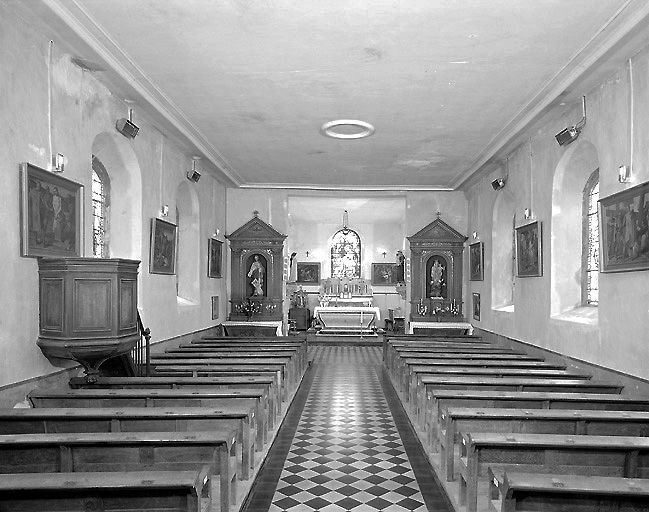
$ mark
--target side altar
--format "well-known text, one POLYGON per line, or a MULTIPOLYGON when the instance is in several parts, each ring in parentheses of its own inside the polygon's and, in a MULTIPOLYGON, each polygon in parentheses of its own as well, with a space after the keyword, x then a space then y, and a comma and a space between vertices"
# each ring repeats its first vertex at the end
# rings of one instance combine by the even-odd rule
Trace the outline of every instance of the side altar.
POLYGON ((471 332, 472 328, 470 323, 466 322, 463 311, 462 285, 463 257, 464 245, 467 238, 441 220, 439 212, 436 219, 413 235, 408 237, 411 254, 411 285, 409 333, 433 334, 438 333, 471 332))
POLYGON ((380 319, 380 309, 373 306, 372 286, 369 282, 359 278, 330 278, 322 281, 320 286, 319 305, 314 310, 314 317, 317 323, 317 335, 368 336, 376 336, 377 323, 380 319))

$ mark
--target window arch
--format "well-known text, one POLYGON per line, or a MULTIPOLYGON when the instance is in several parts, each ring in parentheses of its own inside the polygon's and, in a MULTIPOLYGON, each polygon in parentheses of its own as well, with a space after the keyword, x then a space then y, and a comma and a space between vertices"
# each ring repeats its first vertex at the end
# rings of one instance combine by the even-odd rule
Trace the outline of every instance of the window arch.
POLYGON ((196 191, 185 181, 179 185, 176 194, 177 250, 176 280, 177 300, 179 304, 198 304, 200 300, 200 275, 199 271, 202 251, 201 250, 199 231, 199 205, 196 191))
POLYGON ((598 301, 599 253, 599 226, 598 213, 599 185, 599 168, 590 175, 583 190, 582 216, 582 305, 587 306, 598 306, 598 301))
POLYGON ((108 173, 100 160, 94 154, 92 157, 92 210, 93 232, 93 256, 99 258, 109 258, 109 215, 110 193, 110 181, 108 173))
POLYGON ((515 270, 516 266, 515 255, 515 227, 516 223, 515 202, 507 190, 502 190, 499 194, 494 204, 492 219, 492 257, 491 272, 492 278, 491 303, 493 309, 513 311, 514 303, 515 270))
POLYGON ((334 277, 360 278, 361 270, 361 241, 360 237, 355 231, 348 229, 342 229, 334 234, 332 238, 331 253, 331 276, 334 277))

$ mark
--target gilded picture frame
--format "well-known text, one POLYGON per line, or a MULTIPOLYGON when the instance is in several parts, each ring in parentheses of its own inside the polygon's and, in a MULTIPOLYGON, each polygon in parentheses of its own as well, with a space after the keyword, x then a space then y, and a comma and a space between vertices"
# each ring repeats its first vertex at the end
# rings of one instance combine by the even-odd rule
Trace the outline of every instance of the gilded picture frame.
POLYGON ((83 249, 83 197, 84 187, 80 184, 26 162, 20 165, 20 209, 21 257, 81 257, 83 249))
POLYGON ((150 252, 149 273, 160 274, 175 275, 176 271, 177 233, 177 225, 158 218, 153 218, 151 225, 151 235, 150 252))
POLYGON ((484 244, 481 242, 477 242, 469 245, 470 281, 484 281, 484 244))
POLYGON ((606 273, 615 272, 640 271, 649 269, 649 181, 606 197, 599 200, 598 212, 600 235, 600 272, 606 273))
POLYGON ((543 271, 542 252, 542 227, 540 221, 535 221, 516 228, 515 244, 516 248, 517 277, 537 277, 542 276, 543 271))
POLYGON ((208 267, 207 274, 209 278, 222 278, 222 248, 223 242, 213 238, 208 238, 208 267))

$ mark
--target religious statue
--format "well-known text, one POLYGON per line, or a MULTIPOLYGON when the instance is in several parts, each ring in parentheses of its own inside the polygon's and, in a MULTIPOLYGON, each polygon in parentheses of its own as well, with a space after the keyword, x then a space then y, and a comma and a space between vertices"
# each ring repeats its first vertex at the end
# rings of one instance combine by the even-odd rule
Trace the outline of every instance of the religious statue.
POLYGON ((431 297, 442 297, 443 273, 445 268, 440 264, 439 260, 435 260, 434 264, 431 267, 430 275, 431 279, 430 283, 431 285, 431 297))
POLYGON ((297 257, 297 252, 293 252, 290 257, 289 270, 289 277, 288 282, 296 282, 297 280, 297 261, 296 255, 297 257))
POLYGON ((396 264, 396 279, 397 283, 405 283, 405 257, 402 251, 398 250, 396 254, 397 263, 396 264))
POLYGON ((263 296, 263 290, 264 268, 260 260, 259 259, 259 255, 255 255, 254 260, 251 265, 247 276, 252 278, 251 283, 254 289, 253 296, 263 296))

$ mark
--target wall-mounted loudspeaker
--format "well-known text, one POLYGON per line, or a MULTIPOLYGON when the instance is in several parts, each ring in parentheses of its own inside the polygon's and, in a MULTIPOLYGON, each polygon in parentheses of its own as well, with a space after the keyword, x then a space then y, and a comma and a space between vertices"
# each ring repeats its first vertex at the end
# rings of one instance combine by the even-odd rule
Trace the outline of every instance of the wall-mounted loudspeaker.
POLYGON ((492 188, 496 191, 502 189, 505 185, 506 181, 504 178, 498 178, 491 182, 492 188))
POLYGON ((201 176, 201 175, 198 171, 194 170, 192 170, 187 172, 187 177, 190 181, 197 182, 198 182, 201 176))
POLYGON ((576 126, 571 126, 573 127, 566 128, 554 136, 560 146, 569 144, 578 138, 580 133, 580 129, 576 126))
POLYGON ((116 123, 116 129, 123 135, 128 138, 135 138, 139 130, 139 127, 129 120, 125 118, 119 118, 116 123))

